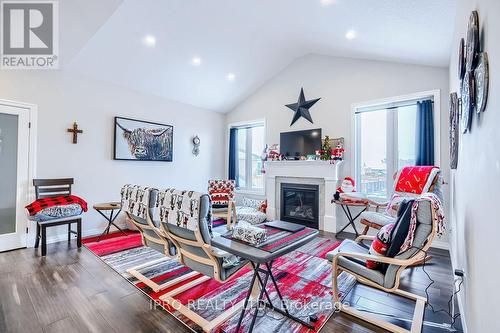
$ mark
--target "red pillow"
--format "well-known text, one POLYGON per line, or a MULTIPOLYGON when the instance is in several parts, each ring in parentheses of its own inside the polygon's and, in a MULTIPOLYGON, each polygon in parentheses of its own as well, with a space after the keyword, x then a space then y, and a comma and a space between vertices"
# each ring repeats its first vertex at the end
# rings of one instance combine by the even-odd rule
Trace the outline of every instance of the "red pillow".
MULTIPOLYGON (((386 253, 390 244, 391 238, 391 232, 394 226, 394 223, 389 223, 381 228, 374 239, 370 247, 369 252, 370 254, 378 256, 385 256, 386 253)), ((370 260, 366 260, 366 267, 370 269, 377 269, 380 263, 376 261, 370 260)))

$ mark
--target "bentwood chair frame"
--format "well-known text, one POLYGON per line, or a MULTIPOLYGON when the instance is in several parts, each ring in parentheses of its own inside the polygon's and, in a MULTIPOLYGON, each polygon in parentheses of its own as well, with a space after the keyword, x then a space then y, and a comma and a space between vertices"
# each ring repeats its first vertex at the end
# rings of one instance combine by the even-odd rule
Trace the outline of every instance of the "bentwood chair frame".
MULTIPOLYGON (((425 306, 427 302, 427 298, 399 289, 401 273, 408 267, 413 266, 425 259, 425 255, 430 247, 436 235, 437 227, 436 223, 433 219, 432 228, 423 246, 418 249, 409 259, 401 259, 354 252, 339 252, 334 255, 332 261, 332 281, 333 297, 334 303, 338 310, 380 327, 394 333, 417 333, 421 332, 422 325, 425 306), (340 304, 340 299, 337 278, 341 272, 345 272, 355 277, 357 281, 363 284, 380 290, 407 298, 416 302, 412 322, 411 329, 407 330, 390 322, 382 320, 372 314, 363 312, 344 304, 340 304), (357 260, 372 260, 380 263, 399 266, 396 272, 394 286, 391 288, 387 288, 366 278, 355 272, 339 265, 339 257, 357 260)), ((356 244, 365 241, 373 241, 376 236, 361 235, 355 239, 356 244)))
MULTIPOLYGON (((154 248, 158 250, 168 257, 172 258, 176 258, 176 249, 171 246, 171 241, 164 231, 155 225, 153 221, 152 211, 155 209, 157 200, 158 190, 154 189, 148 189, 147 194, 149 198, 149 208, 144 219, 134 216, 126 210, 125 211, 127 218, 139 231, 141 235, 143 245, 154 248)), ((198 275, 196 272, 191 272, 172 280, 162 284, 158 284, 151 279, 147 277, 140 272, 142 268, 160 263, 166 259, 164 258, 153 260, 131 268, 126 271, 133 276, 156 292, 166 289, 180 282, 198 275)))

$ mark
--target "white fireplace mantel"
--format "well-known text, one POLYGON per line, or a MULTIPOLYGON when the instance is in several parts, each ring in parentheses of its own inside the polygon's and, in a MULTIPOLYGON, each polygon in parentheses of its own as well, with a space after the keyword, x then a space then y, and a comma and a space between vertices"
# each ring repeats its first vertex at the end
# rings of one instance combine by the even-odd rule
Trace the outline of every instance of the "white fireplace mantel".
POLYGON ((280 187, 282 182, 306 184, 318 184, 320 189, 319 229, 331 232, 336 232, 336 221, 335 208, 331 201, 341 178, 341 173, 342 161, 337 161, 333 164, 329 161, 269 161, 265 162, 266 178, 266 195, 268 202, 267 215, 270 220, 279 219, 280 203, 280 187))

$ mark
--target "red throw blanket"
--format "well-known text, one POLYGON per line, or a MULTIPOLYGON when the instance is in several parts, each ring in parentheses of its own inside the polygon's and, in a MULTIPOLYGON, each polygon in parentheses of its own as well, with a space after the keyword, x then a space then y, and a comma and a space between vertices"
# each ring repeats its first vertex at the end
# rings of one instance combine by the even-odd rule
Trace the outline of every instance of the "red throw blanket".
POLYGON ((432 166, 411 166, 409 167, 404 167, 401 172, 397 183, 395 191, 400 192, 412 193, 417 194, 422 194, 424 186, 425 186, 430 175, 432 170, 438 167, 432 166))
POLYGON ((65 196, 50 197, 39 199, 33 202, 25 207, 28 211, 30 216, 32 216, 44 209, 49 207, 66 205, 73 204, 79 204, 82 208, 85 213, 87 210, 87 202, 81 198, 73 195, 65 196))

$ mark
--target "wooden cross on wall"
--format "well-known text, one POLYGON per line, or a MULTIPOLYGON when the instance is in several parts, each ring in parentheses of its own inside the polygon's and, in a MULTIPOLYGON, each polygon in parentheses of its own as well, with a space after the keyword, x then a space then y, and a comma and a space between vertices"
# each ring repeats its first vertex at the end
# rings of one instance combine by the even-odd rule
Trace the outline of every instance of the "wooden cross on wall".
POLYGON ((72 142, 73 144, 77 144, 77 135, 83 133, 83 130, 78 129, 78 126, 76 122, 74 122, 73 127, 74 128, 67 129, 67 132, 69 132, 73 133, 73 137, 72 142))

